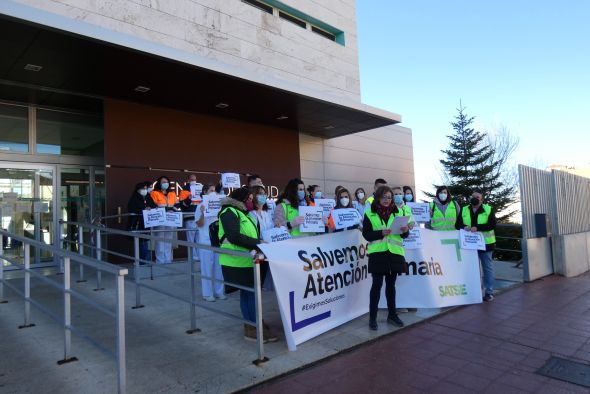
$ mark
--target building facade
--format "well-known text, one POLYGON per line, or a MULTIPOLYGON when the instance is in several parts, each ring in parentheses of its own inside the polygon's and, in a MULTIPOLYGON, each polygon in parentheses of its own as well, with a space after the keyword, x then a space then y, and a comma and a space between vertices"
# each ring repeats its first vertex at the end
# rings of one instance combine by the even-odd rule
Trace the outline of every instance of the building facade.
POLYGON ((85 221, 123 211, 136 182, 166 175, 180 184, 193 171, 201 182, 217 182, 220 172, 259 173, 274 196, 291 177, 302 177, 306 183, 320 184, 329 195, 340 184, 352 189, 362 186, 370 193, 373 179, 381 176, 393 184, 414 185, 411 130, 400 126, 401 116, 361 103, 355 0, 167 0, 7 0, 0 2, 0 152, 0 180, 2 227, 52 244, 65 235, 58 223, 59 219, 85 221))

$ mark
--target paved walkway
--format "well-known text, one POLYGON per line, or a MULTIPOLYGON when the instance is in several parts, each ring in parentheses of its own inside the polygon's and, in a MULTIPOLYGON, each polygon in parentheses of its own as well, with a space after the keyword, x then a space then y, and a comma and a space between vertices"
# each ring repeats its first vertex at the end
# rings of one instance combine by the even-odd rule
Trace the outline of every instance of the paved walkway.
POLYGON ((354 350, 337 356, 296 373, 260 386, 251 391, 261 393, 317 393, 321 392, 354 393, 388 392, 393 393, 471 393, 475 392, 498 393, 589 393, 587 388, 544 377, 535 373, 552 355, 590 364, 590 273, 576 278, 550 277, 509 290, 497 296, 493 302, 457 309, 428 321, 386 336, 354 350))

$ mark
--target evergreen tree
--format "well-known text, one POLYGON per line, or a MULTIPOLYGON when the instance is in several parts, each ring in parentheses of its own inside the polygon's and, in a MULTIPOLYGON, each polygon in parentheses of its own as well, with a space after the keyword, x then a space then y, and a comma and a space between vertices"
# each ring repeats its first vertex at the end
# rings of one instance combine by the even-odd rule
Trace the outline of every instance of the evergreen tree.
MULTIPOLYGON (((461 103, 454 121, 450 123, 455 133, 447 136, 450 141, 449 148, 441 151, 445 156, 440 162, 444 169, 443 182, 448 186, 451 193, 461 206, 468 205, 472 191, 478 191, 482 193, 486 202, 495 209, 499 220, 504 220, 512 216, 515 212, 504 212, 515 200, 516 191, 513 182, 506 182, 506 166, 509 155, 513 152, 517 144, 517 140, 511 138, 507 130, 498 139, 491 138, 488 134, 476 131, 472 126, 474 118, 467 115, 461 103)), ((426 193, 432 197, 431 193, 426 193)))

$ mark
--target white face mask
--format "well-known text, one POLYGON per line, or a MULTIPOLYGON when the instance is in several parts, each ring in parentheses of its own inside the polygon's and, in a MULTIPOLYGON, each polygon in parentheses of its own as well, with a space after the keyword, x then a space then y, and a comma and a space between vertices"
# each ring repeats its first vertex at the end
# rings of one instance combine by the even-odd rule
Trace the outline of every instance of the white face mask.
POLYGON ((150 193, 153 191, 153 187, 148 187, 147 192, 150 193))
POLYGON ((358 199, 363 199, 365 196, 366 195, 362 192, 359 192, 357 195, 358 199))
POLYGON ((438 196, 439 200, 442 202, 446 201, 447 197, 447 193, 439 193, 438 196))
POLYGON ((341 199, 340 197, 340 204, 343 206, 348 206, 350 199, 346 197, 342 197, 341 199))
POLYGON ((139 191, 138 191, 140 195, 145 197, 147 195, 148 191, 148 189, 139 189, 139 191))

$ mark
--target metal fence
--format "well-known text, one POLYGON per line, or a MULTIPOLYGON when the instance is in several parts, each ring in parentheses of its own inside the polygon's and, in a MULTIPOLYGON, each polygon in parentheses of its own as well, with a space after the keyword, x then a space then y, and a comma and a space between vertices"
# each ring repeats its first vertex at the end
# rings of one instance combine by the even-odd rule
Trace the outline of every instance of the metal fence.
POLYGON ((57 363, 63 364, 77 359, 71 355, 71 333, 75 334, 98 348, 116 360, 118 379, 117 385, 119 393, 124 393, 126 389, 126 367, 124 279, 128 272, 126 268, 119 267, 33 240, 25 237, 21 237, 0 229, 0 302, 6 302, 4 295, 4 285, 11 289, 24 300, 24 324, 18 328, 26 328, 35 326, 31 321, 31 304, 64 328, 64 358, 57 363), (95 269, 98 272, 104 272, 114 275, 116 280, 116 301, 115 312, 107 306, 71 288, 71 262, 95 269), (114 353, 87 333, 72 324, 71 318, 72 314, 71 301, 72 297, 95 309, 115 318, 116 324, 116 349, 114 353), (52 280, 31 268, 31 247, 46 250, 52 253, 61 260, 63 271, 63 283, 52 280), (31 296, 31 277, 60 290, 63 295, 63 316, 59 316, 40 302, 31 296), (13 258, 5 255, 3 245, 3 236, 23 243, 24 258, 22 263, 13 258), (23 281, 23 291, 4 278, 4 262, 15 268, 24 272, 23 281))

